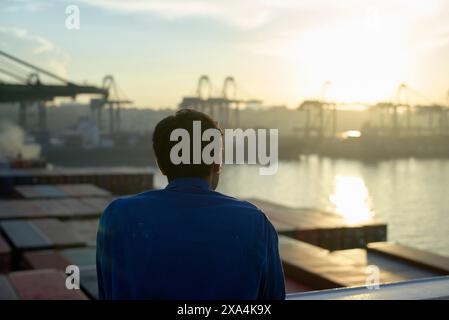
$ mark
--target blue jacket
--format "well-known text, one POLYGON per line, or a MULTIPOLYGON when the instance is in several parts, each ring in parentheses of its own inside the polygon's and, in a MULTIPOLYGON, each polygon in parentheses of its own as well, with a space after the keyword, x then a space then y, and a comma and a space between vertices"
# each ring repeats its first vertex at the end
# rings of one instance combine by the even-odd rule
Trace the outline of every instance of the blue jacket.
POLYGON ((256 207, 248 202, 236 199, 211 190, 205 180, 193 178, 182 178, 171 181, 165 189, 148 191, 137 195, 113 201, 106 209, 101 217, 97 238, 97 270, 100 299, 285 299, 285 290, 283 272, 278 250, 278 238, 275 230, 264 214, 256 207))

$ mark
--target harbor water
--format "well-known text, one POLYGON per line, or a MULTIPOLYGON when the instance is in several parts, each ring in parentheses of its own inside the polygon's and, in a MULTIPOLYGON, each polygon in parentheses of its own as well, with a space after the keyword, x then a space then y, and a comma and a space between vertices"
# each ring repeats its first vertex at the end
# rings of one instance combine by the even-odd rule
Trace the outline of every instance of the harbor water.
MULTIPOLYGON (((277 174, 270 176, 260 176, 258 166, 240 165, 229 165, 223 168, 218 191, 241 198, 255 197, 291 206, 320 208, 335 211, 343 216, 350 223, 362 222, 374 218, 388 224, 388 240, 449 256, 449 159, 404 159, 388 160, 370 163, 353 160, 334 159, 315 156, 303 156, 300 161, 280 161, 277 174)), ((155 187, 164 187, 166 183, 165 179, 156 169, 155 187)))

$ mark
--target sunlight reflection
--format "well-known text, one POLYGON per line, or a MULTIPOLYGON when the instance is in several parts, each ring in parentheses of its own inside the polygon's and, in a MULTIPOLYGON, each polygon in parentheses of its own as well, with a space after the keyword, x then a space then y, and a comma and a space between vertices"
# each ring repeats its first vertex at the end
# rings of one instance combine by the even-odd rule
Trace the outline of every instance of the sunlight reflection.
POLYGON ((340 215, 342 215, 349 224, 354 224, 368 221, 372 219, 373 213, 369 204, 369 194, 364 182, 361 178, 353 176, 335 176, 335 186, 334 193, 330 196, 330 200, 334 206, 335 211, 340 215))

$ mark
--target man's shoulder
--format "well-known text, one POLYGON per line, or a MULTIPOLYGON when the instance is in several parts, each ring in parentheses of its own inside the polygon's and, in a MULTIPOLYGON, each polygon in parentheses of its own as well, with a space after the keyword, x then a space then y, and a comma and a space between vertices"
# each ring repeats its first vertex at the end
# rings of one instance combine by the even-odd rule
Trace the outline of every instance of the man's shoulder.
POLYGON ((250 202, 245 200, 240 199, 227 195, 217 192, 216 193, 217 195, 226 201, 227 201, 228 204, 238 206, 249 210, 253 210, 260 211, 260 209, 256 206, 250 202))
MULTIPOLYGON (((155 189, 133 195, 120 197, 112 201, 106 209, 105 212, 111 215, 113 211, 117 215, 121 215, 121 213, 127 213, 143 206, 147 207, 151 203, 156 204, 156 207, 166 205, 167 195, 164 189, 155 189)), ((267 222, 268 220, 264 212, 254 204, 248 201, 214 191, 210 191, 210 196, 215 199, 213 201, 209 201, 210 205, 215 207, 215 209, 221 208, 221 210, 225 211, 229 214, 234 213, 241 216, 246 215, 262 222, 267 222)))
POLYGON ((121 196, 116 198, 112 201, 109 204, 106 208, 104 212, 110 212, 114 211, 118 212, 130 206, 141 203, 150 199, 156 199, 162 190, 158 189, 153 189, 155 190, 150 190, 137 194, 130 195, 126 196, 121 196))
POLYGON ((267 219, 266 215, 265 214, 262 210, 252 203, 246 200, 240 199, 227 195, 218 192, 214 192, 215 194, 223 200, 222 204, 230 209, 234 208, 240 212, 246 212, 249 214, 253 214, 261 218, 267 219))

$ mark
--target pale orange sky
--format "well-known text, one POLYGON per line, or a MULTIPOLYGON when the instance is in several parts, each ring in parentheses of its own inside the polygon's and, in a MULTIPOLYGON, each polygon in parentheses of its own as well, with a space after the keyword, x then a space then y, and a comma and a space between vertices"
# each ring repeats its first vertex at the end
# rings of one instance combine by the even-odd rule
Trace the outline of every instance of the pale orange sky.
POLYGON ((328 95, 339 101, 360 101, 371 102, 394 99, 397 86, 404 81, 422 95, 410 94, 411 103, 446 102, 446 94, 449 88, 449 2, 442 0, 418 1, 392 0, 363 1, 359 0, 337 1, 313 0, 301 1, 279 0, 207 0, 122 1, 114 0, 51 1, 4 0, 0 6, 0 46, 3 50, 50 69, 70 79, 100 84, 104 74, 113 74, 121 87, 137 106, 174 107, 186 95, 194 93, 198 77, 205 73, 211 78, 215 94, 219 94, 224 78, 229 75, 234 76, 239 86, 239 95, 245 98, 259 98, 270 104, 295 107, 304 99, 320 97, 322 84, 326 81, 332 81, 328 95), (65 7, 69 4, 79 5, 81 30, 67 30, 64 25, 65 7))

